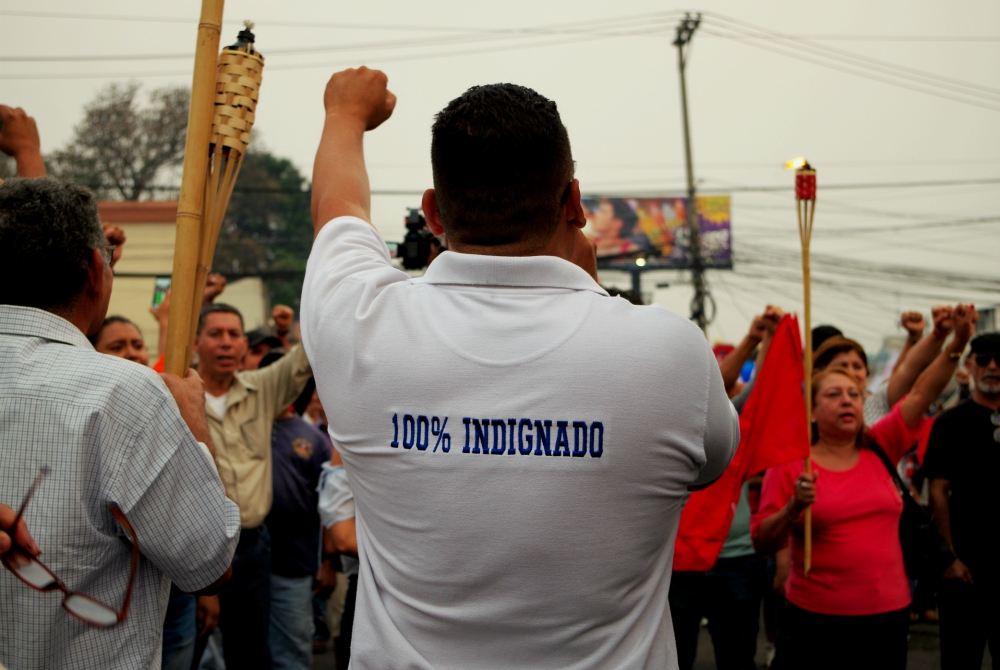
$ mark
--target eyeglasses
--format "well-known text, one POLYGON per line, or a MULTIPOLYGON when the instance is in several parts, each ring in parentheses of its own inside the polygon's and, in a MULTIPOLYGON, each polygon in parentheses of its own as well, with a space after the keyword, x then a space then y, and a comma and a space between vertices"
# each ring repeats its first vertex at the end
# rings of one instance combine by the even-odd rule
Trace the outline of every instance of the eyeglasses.
MULTIPOLYGON (((65 585, 55 574, 18 544, 11 533, 12 548, 0 560, 6 568, 31 588, 44 592, 58 590, 65 595, 61 607, 78 619, 92 626, 103 628, 111 628, 122 622, 127 617, 138 567, 140 554, 136 534, 119 507, 112 502, 107 508, 131 536, 132 543, 131 570, 128 584, 121 609, 117 611, 110 607, 82 593, 71 591, 65 585)), ((47 466, 43 466, 30 488, 11 527, 15 528, 34 492, 50 470, 47 466)))
POLYGON ((1000 353, 994 352, 983 352, 981 353, 977 353, 973 355, 976 364, 981 367, 987 367, 992 359, 1000 366, 1000 353))
POLYGON ((113 244, 106 244, 104 254, 105 259, 107 264, 110 266, 112 265, 115 250, 117 249, 117 245, 113 244))

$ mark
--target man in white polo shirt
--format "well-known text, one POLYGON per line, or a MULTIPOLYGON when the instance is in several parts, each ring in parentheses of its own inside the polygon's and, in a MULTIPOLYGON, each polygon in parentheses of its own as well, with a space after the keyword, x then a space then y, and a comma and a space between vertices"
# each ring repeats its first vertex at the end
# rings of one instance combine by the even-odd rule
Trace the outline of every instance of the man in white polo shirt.
POLYGON ((364 68, 334 74, 325 91, 326 120, 313 175, 313 215, 317 234, 309 262, 302 297, 302 336, 329 419, 331 439, 343 458, 356 499, 360 575, 351 659, 353 668, 675 668, 676 661, 667 601, 676 528, 686 491, 720 476, 738 443, 738 425, 714 357, 700 331, 686 319, 657 307, 638 307, 607 295, 590 274, 568 260, 594 254, 580 230, 585 223, 567 135, 554 103, 527 88, 506 84, 472 88, 438 114, 432 133, 434 188, 424 194, 423 211, 434 234, 447 233, 450 246, 419 280, 391 267, 387 246, 371 226, 369 189, 363 156, 363 134, 389 118, 395 102, 382 73, 364 68))

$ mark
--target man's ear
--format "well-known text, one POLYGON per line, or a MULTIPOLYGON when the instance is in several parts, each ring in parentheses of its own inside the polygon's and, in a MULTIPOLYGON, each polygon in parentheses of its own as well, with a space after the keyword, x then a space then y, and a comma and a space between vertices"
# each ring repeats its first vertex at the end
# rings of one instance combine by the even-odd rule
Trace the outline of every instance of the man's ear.
POLYGON ((587 222, 586 215, 582 202, 582 198, 578 179, 573 179, 569 188, 569 195, 564 210, 565 220, 576 227, 581 229, 586 226, 587 222))
POLYGON ((436 193, 434 189, 428 189, 423 193, 422 204, 422 208, 425 219, 432 233, 436 236, 444 235, 444 230, 437 204, 436 193))
POLYGON ((94 296, 98 297, 102 295, 104 291, 104 285, 106 280, 105 269, 105 261, 103 252, 99 249, 94 248, 92 251, 88 267, 87 280, 84 290, 94 296))

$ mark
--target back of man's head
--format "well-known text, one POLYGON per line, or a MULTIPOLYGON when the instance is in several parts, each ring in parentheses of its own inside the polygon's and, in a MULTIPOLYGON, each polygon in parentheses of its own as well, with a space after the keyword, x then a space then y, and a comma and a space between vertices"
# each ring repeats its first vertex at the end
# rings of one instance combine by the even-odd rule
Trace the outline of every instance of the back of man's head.
POLYGON ((72 306, 85 287, 94 249, 105 250, 106 244, 94 195, 87 189, 71 183, 53 179, 27 179, 11 178, 0 185, 0 304, 17 305, 53 310, 72 306))
POLYGON ((441 221, 449 240, 463 245, 482 246, 520 245, 541 247, 551 238, 559 221, 569 183, 573 178, 573 163, 567 130, 562 123, 555 103, 530 89, 511 83, 473 87, 447 105, 437 116, 433 126, 431 155, 434 183, 441 221))

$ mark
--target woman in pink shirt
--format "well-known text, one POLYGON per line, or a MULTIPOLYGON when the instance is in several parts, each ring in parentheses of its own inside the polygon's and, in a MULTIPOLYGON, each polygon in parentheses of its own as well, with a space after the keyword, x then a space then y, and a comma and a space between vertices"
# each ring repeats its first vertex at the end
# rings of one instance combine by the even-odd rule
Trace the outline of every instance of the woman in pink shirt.
POLYGON ((786 584, 786 604, 773 668, 905 668, 911 597, 899 537, 899 523, 903 508, 902 498, 885 466, 871 448, 878 444, 894 463, 914 445, 924 421, 924 413, 948 381, 967 342, 977 315, 969 308, 956 318, 954 339, 917 380, 910 395, 895 405, 889 414, 866 430, 863 419, 863 397, 855 379, 843 368, 829 368, 814 376, 813 395, 814 443, 811 448, 813 475, 806 475, 801 460, 773 468, 765 475, 758 512, 753 517, 751 530, 757 552, 766 555, 781 549, 791 537, 791 574, 786 584), (813 539, 812 568, 808 577, 803 574, 802 511, 813 506, 813 539))

